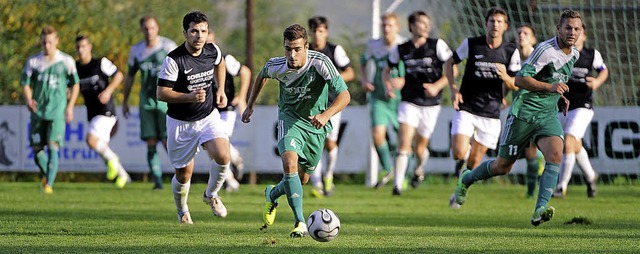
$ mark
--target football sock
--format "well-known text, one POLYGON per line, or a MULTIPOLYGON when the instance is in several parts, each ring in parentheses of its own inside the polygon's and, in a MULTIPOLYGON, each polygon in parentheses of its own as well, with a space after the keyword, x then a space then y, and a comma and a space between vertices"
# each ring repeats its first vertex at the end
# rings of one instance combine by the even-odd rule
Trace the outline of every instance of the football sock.
POLYGON ((113 159, 117 159, 118 158, 116 154, 111 150, 107 142, 101 141, 103 140, 98 140, 96 146, 95 150, 105 161, 109 161, 113 159))
POLYGON ((587 181, 591 182, 595 180, 596 175, 594 170, 590 162, 587 151, 583 146, 580 151, 576 154, 576 161, 579 167, 581 168, 584 175, 587 181))
POLYGON ((223 165, 219 165, 214 161, 212 161, 211 166, 209 170, 209 177, 205 194, 209 197, 214 197, 218 196, 218 193, 222 187, 229 171, 230 164, 223 165))
POLYGON ((403 188, 404 181, 408 162, 409 158, 408 154, 405 152, 400 152, 397 157, 396 159, 396 163, 394 180, 394 184, 397 189, 402 190, 403 188))
POLYGON ((495 160, 488 160, 483 162, 478 166, 478 167, 474 169, 469 173, 466 174, 462 179, 462 183, 467 187, 468 187, 477 181, 482 180, 488 179, 494 176, 492 172, 491 171, 490 167, 491 163, 495 160))
POLYGON ((48 151, 49 158, 47 170, 47 184, 52 187, 55 180, 59 166, 59 157, 58 150, 59 150, 58 146, 51 146, 50 144, 48 151))
POLYGON ((338 155, 338 149, 337 145, 334 149, 326 153, 327 156, 325 157, 326 159, 327 166, 325 174, 325 177, 329 178, 333 178, 333 173, 335 169, 336 164, 338 155))
POLYGON ((534 159, 527 159, 526 179, 527 191, 527 195, 529 196, 533 196, 535 191, 536 184, 538 176, 538 162, 537 158, 532 158, 534 159))
POLYGON ((298 221, 304 222, 305 220, 303 213, 303 206, 302 201, 303 193, 302 186, 299 175, 296 171, 295 173, 285 174, 284 179, 284 187, 287 198, 288 203, 292 210, 295 218, 295 222, 300 222, 298 221))
POLYGON ((44 149, 39 151, 34 155, 34 160, 36 165, 37 165, 41 172, 44 177, 47 177, 48 163, 49 159, 47 154, 44 149))
POLYGON ((536 209, 542 206, 546 206, 550 198, 554 191, 554 188, 556 184, 558 179, 559 169, 559 165, 551 162, 545 162, 545 168, 542 175, 540 179, 540 184, 537 201, 536 202, 536 209))
POLYGON ((238 167, 242 167, 243 165, 243 160, 238 150, 231 144, 230 145, 230 154, 231 162, 234 166, 238 167))
POLYGON ((465 160, 455 160, 455 164, 454 173, 455 177, 459 177, 460 174, 464 166, 465 162, 465 160))
POLYGON ((320 158, 320 159, 316 167, 310 177, 311 183, 314 188, 321 189, 323 188, 322 176, 323 164, 323 158, 320 158))
MULTIPOLYGON (((569 154, 564 154, 564 157, 560 165, 561 173, 561 181, 557 183, 557 188, 561 189, 566 191, 567 189, 568 184, 572 176, 572 172, 576 161, 576 154, 574 153, 567 153, 569 154)), ((546 164, 545 166, 545 171, 546 169, 546 164)))
POLYGON ((414 173, 419 174, 423 174, 424 172, 424 167, 430 156, 430 153, 428 149, 425 149, 422 156, 418 156, 416 153, 417 162, 417 166, 416 169, 414 173))
POLYGON ((154 183, 156 187, 162 187, 162 177, 161 162, 155 146, 148 146, 147 155, 147 159, 150 171, 151 171, 154 183))
POLYGON ((180 183, 177 179, 175 175, 174 176, 172 180, 172 189, 175 203, 177 210, 179 213, 183 213, 189 211, 188 207, 187 202, 190 186, 190 181, 186 183, 180 183))
POLYGON ((283 176, 283 179, 277 184, 276 184, 274 188, 273 187, 270 194, 270 199, 271 199, 273 203, 278 203, 278 201, 279 197, 285 194, 285 179, 283 176))
POLYGON ((384 143, 378 146, 376 146, 376 150, 384 171, 388 173, 389 172, 390 172, 393 166, 391 162, 391 153, 390 151, 388 142, 384 142, 384 143))

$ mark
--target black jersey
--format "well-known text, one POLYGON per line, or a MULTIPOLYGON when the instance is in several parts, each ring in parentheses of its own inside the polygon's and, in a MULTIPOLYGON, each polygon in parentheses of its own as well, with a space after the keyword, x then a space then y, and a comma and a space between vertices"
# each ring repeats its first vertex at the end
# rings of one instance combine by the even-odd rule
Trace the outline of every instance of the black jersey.
MULTIPOLYGON (((337 45, 327 42, 323 49, 317 49, 311 42, 308 49, 317 51, 329 57, 335 68, 340 72, 344 71, 351 66, 350 61, 346 53, 343 48, 339 45, 337 45)), ((329 93, 328 102, 329 106, 336 99, 337 94, 329 93)))
POLYGON ((460 63, 463 59, 468 58, 465 69, 460 90, 464 102, 459 104, 460 109, 479 116, 497 119, 499 119, 503 96, 503 82, 497 73, 496 63, 504 64, 507 70, 508 75, 514 77, 517 72, 520 68, 520 58, 519 53, 515 44, 504 42, 498 48, 492 49, 487 45, 486 36, 479 36, 465 39, 460 47, 454 52, 453 57, 455 64, 460 63))
POLYGON ((434 83, 442 77, 444 63, 451 57, 452 53, 447 44, 442 39, 427 38, 427 41, 420 47, 416 48, 412 40, 406 42, 397 46, 397 48, 391 51, 388 59, 390 67, 397 67, 400 61, 404 62, 405 70, 405 83, 401 90, 402 101, 409 102, 421 106, 430 106, 439 105, 441 102, 442 89, 436 97, 428 96, 423 86, 424 83, 434 83))
POLYGON ((80 80, 79 83, 81 92, 84 98, 85 104, 87 108, 87 117, 89 121, 97 115, 114 116, 116 115, 115 107, 112 99, 111 98, 107 104, 103 104, 99 101, 98 96, 109 84, 109 79, 117 73, 118 69, 112 62, 105 58, 92 58, 90 62, 86 64, 82 64, 78 61, 76 62, 76 66, 80 80))
POLYGON ((592 89, 587 86, 586 81, 586 77, 594 77, 594 71, 600 72, 606 68, 601 55, 597 50, 590 48, 583 48, 580 52, 580 57, 574 65, 571 76, 567 84, 569 87, 569 92, 564 93, 564 95, 569 101, 569 110, 580 108, 592 109, 592 102, 593 98, 592 89))
POLYGON ((168 107, 167 115, 175 119, 186 121, 196 121, 205 118, 216 108, 214 95, 217 91, 217 83, 215 77, 215 67, 221 62, 222 56, 221 52, 217 45, 209 43, 205 44, 200 55, 195 57, 190 54, 184 43, 168 54, 164 62, 159 75, 158 86, 168 87, 177 92, 184 93, 189 93, 198 89, 204 89, 206 92, 206 100, 202 103, 167 103, 168 107))
POLYGON ((218 111, 231 111, 235 110, 235 106, 231 104, 234 97, 236 93, 235 88, 234 77, 239 76, 242 65, 236 58, 231 55, 224 55, 226 71, 225 86, 225 93, 228 100, 226 105, 223 107, 218 107, 218 111))

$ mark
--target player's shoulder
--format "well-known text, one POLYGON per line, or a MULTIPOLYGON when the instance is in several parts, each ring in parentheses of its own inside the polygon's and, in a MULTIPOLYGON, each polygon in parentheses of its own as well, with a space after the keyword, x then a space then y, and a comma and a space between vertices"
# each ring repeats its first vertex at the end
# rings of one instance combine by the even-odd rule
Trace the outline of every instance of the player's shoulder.
POLYGON ((167 56, 173 59, 176 59, 185 56, 189 54, 184 44, 181 44, 181 45, 177 47, 168 53, 167 56))
POLYGON ((178 47, 178 45, 172 40, 168 38, 161 36, 159 36, 160 44, 164 50, 171 51, 174 49, 178 47))
POLYGON ((310 64, 323 64, 326 62, 331 62, 330 58, 326 55, 318 51, 312 50, 308 50, 308 61, 310 61, 310 64))
POLYGON ((271 68, 272 67, 276 67, 284 65, 286 65, 286 58, 283 56, 279 56, 281 57, 273 57, 268 60, 265 64, 265 67, 271 68))

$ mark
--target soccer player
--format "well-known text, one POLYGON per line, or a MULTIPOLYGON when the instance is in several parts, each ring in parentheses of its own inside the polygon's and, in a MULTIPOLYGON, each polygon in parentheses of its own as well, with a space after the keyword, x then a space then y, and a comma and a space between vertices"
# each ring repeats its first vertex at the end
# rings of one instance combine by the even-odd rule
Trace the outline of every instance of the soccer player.
POLYGON ((247 107, 242 116, 242 121, 248 124, 253 113, 256 99, 269 78, 279 81, 278 124, 278 148, 283 164, 284 178, 276 185, 266 186, 265 193, 266 204, 263 211, 264 228, 274 223, 279 196, 285 195, 294 215, 294 229, 290 232, 290 237, 304 237, 307 233, 302 204, 303 192, 302 185, 307 183, 321 156, 326 136, 332 129, 332 125, 329 121, 331 117, 342 110, 350 102, 350 96, 345 83, 337 70, 326 55, 308 49, 308 38, 306 29, 298 24, 294 24, 283 30, 285 57, 275 57, 268 60, 250 88, 247 107), (328 105, 328 93, 338 94, 333 103, 328 105))
POLYGON ((87 117, 90 123, 86 141, 90 148, 97 152, 104 160, 107 165, 107 179, 114 180, 117 187, 123 188, 129 179, 129 176, 121 164, 117 155, 109 146, 111 135, 115 133, 117 122, 115 107, 111 96, 114 90, 119 86, 123 79, 123 74, 108 58, 92 58, 92 44, 88 36, 80 35, 75 39, 75 45, 78 56, 78 60, 75 65, 80 79, 80 91, 84 98, 85 104, 87 108, 87 117))
MULTIPOLYGON (((223 107, 218 107, 223 124, 224 123, 223 127, 230 138, 233 134, 236 118, 236 106, 242 113, 246 107, 246 96, 251 80, 251 70, 246 66, 242 64, 231 54, 224 55, 226 72, 225 87, 225 93, 228 100, 227 104, 223 107), (239 75, 240 81, 239 91, 237 95, 233 78, 239 75)), ((243 160, 238 150, 230 143, 230 156, 232 165, 236 168, 236 172, 230 171, 225 182, 227 191, 238 191, 240 185, 238 181, 242 179, 244 168, 243 160)), ((213 31, 209 31, 207 39, 207 43, 215 43, 215 35, 213 31)))
MULTIPOLYGON (((311 41, 309 47, 310 50, 315 50, 328 56, 332 63, 338 70, 345 83, 352 81, 354 78, 354 71, 351 65, 350 60, 342 46, 331 43, 327 41, 329 30, 329 22, 324 16, 314 16, 308 20, 311 41)), ((338 137, 340 126, 341 112, 339 112, 329 119, 334 129, 326 136, 324 151, 322 157, 326 159, 326 170, 322 178, 323 164, 322 160, 320 160, 311 178, 311 182, 314 187, 311 193, 313 197, 331 196, 334 190, 333 177, 338 155, 338 137)), ((336 95, 329 93, 329 105, 333 102, 336 95)))
POLYGON ((393 13, 388 13, 381 16, 382 24, 383 38, 368 41, 364 52, 360 60, 361 68, 361 83, 364 89, 368 94, 367 98, 369 103, 373 142, 374 146, 383 169, 376 185, 376 189, 382 187, 393 178, 392 148, 397 144, 390 144, 387 139, 387 127, 391 126, 394 132, 398 131, 397 111, 400 98, 400 90, 395 90, 393 94, 387 93, 387 88, 383 82, 382 75, 384 68, 387 64, 388 54, 395 46, 403 42, 404 39, 398 35, 399 29, 398 16, 393 13), (373 75, 369 75, 366 68, 369 62, 374 62, 373 75))
POLYGON ((183 19, 183 34, 185 42, 167 55, 160 71, 157 90, 157 96, 159 100, 167 102, 168 106, 166 126, 169 136, 167 145, 169 158, 175 170, 175 174, 172 180, 172 187, 174 199, 178 212, 178 219, 181 224, 192 224, 187 202, 194 165, 194 158, 201 146, 206 150, 212 162, 209 169, 209 178, 207 187, 203 195, 203 201, 210 206, 215 216, 226 217, 227 210, 218 195, 228 173, 230 161, 229 140, 216 107, 221 107, 227 104, 227 98, 224 89, 226 70, 221 51, 217 45, 206 42, 209 29, 207 16, 201 12, 195 11, 185 15, 183 19))
POLYGON ((559 99, 564 102, 561 107, 566 113, 567 99, 561 95, 570 89, 566 83, 571 75, 573 67, 579 56, 579 52, 574 46, 580 36, 582 28, 582 18, 578 12, 571 10, 564 10, 557 25, 557 36, 541 43, 536 47, 517 75, 515 81, 516 86, 523 89, 512 105, 503 131, 497 159, 485 161, 472 170, 464 170, 459 177, 455 190, 455 201, 461 206, 466 200, 468 189, 474 182, 509 173, 515 161, 532 140, 542 152, 546 161, 544 170, 540 179, 540 189, 534 211, 531 220, 532 225, 536 226, 551 219, 554 215, 555 209, 547 204, 552 194, 558 179, 559 165, 562 158, 563 144, 563 131, 557 116, 559 99))
POLYGON ((147 160, 154 183, 154 190, 163 189, 161 162, 156 148, 159 141, 162 141, 162 145, 166 149, 167 132, 165 123, 167 107, 166 102, 158 100, 156 96, 156 90, 159 71, 163 60, 169 52, 176 48, 176 43, 168 39, 158 35, 159 27, 156 18, 151 15, 145 15, 139 20, 141 30, 144 35, 144 40, 134 45, 130 51, 128 61, 128 72, 124 79, 123 100, 122 111, 125 118, 129 117, 129 108, 128 101, 132 86, 137 72, 141 71, 140 80, 141 86, 139 96, 140 138, 146 142, 147 148, 147 160))
POLYGON ((415 11, 408 16, 409 30, 413 36, 410 40, 395 47, 390 53, 388 58, 389 66, 385 69, 385 73, 389 71, 389 67, 397 68, 401 61, 404 65, 406 75, 391 79, 392 89, 401 88, 401 101, 399 105, 398 114, 400 141, 399 153, 396 159, 395 170, 395 185, 392 194, 397 195, 401 194, 410 154, 412 153, 412 145, 416 155, 417 162, 411 184, 415 189, 424 179, 424 167, 429 157, 428 144, 435 127, 440 110, 442 89, 449 84, 443 72, 443 65, 452 55, 452 51, 443 40, 436 38, 428 38, 431 27, 431 20, 428 14, 423 11, 415 11))
POLYGON ((40 43, 43 49, 41 52, 28 58, 21 75, 20 83, 23 87, 24 98, 30 114, 29 135, 29 142, 34 154, 34 159, 43 176, 42 182, 44 194, 53 194, 53 186, 59 166, 59 148, 63 145, 66 123, 72 122, 74 115, 74 106, 79 93, 79 81, 73 57, 57 49, 59 40, 57 31, 51 26, 45 26, 40 32, 40 43))
POLYGON ((593 92, 597 89, 605 82, 608 77, 608 70, 599 51, 595 49, 586 47, 584 45, 587 38, 585 27, 583 26, 583 33, 578 39, 575 45, 581 55, 575 64, 571 77, 568 82, 569 90, 564 95, 569 101, 569 109, 566 116, 559 114, 560 121, 563 127, 565 135, 565 141, 564 158, 561 164, 561 179, 556 187, 554 197, 564 197, 570 180, 576 160, 579 166, 582 170, 587 183, 587 197, 592 198, 596 196, 596 184, 597 176, 591 165, 587 153, 582 144, 582 138, 594 115, 593 108, 593 92), (593 77, 593 71, 597 73, 593 77))

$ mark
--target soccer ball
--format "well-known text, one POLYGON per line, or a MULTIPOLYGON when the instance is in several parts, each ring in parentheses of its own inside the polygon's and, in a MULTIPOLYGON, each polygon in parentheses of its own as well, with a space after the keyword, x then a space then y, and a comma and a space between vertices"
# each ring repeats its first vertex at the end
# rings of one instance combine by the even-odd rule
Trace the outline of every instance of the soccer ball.
POLYGON ((328 209, 319 209, 311 213, 307 221, 308 231, 311 237, 315 240, 321 242, 327 242, 332 240, 338 235, 340 228, 340 221, 338 217, 332 210, 328 209))

